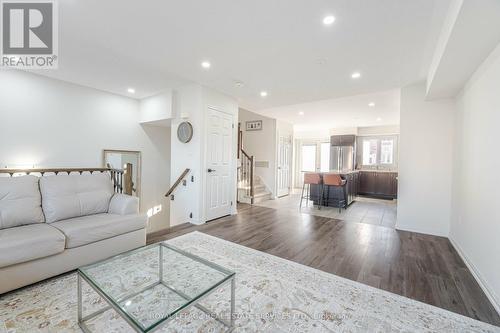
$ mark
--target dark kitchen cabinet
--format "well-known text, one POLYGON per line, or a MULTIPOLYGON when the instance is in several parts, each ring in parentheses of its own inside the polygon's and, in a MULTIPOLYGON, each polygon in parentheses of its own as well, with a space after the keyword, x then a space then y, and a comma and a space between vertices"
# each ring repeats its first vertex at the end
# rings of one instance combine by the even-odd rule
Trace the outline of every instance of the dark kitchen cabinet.
POLYGON ((376 197, 385 198, 397 198, 397 180, 398 174, 394 172, 386 172, 364 171, 360 172, 359 190, 359 194, 376 197))
POLYGON ((331 146, 341 146, 342 144, 342 136, 338 135, 334 136, 332 136, 331 139, 331 146))
POLYGON ((363 171, 359 173, 359 194, 375 194, 376 190, 375 191, 376 181, 376 173, 374 172, 367 172, 363 171))
POLYGON ((359 186, 359 175, 358 171, 353 173, 347 174, 343 177, 347 180, 346 186, 347 198, 348 205, 352 203, 355 199, 355 198, 358 194, 359 186))
POLYGON ((335 136, 331 136, 331 145, 334 146, 354 146, 356 141, 356 136, 354 135, 333 135, 335 136))
POLYGON ((392 175, 389 173, 376 173, 375 182, 375 194, 385 196, 391 196, 392 192, 392 175))

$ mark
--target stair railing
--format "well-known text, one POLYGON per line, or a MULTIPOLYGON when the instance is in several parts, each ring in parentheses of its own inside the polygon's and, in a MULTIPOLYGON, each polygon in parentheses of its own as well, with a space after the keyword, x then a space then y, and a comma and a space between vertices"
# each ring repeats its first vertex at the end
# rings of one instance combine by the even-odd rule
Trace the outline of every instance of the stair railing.
POLYGON ((69 175, 74 174, 83 174, 104 173, 108 172, 112 181, 114 192, 119 193, 124 193, 124 176, 125 172, 124 170, 114 169, 108 166, 107 168, 49 168, 43 169, 39 168, 37 169, 33 168, 29 169, 0 169, 0 175, 5 174, 11 177, 23 175, 39 175, 43 177, 46 174, 52 174, 54 175, 65 174, 69 175))
POLYGON ((245 192, 245 196, 249 197, 252 205, 254 203, 255 187, 255 158, 244 151, 243 146, 243 132, 241 128, 241 122, 238 125, 238 152, 237 156, 240 161, 240 165, 238 169, 238 187, 243 188, 245 192))
POLYGON ((255 161, 254 156, 250 156, 242 148, 240 157, 241 165, 239 175, 239 185, 245 189, 245 195, 250 198, 252 205, 254 202, 254 196, 255 186, 254 182, 255 178, 255 161))
MULTIPOLYGON (((167 192, 165 195, 166 197, 173 195, 172 194, 175 190, 189 173, 191 170, 187 168, 186 168, 176 181, 167 192)), ((171 198, 172 201, 174 199, 173 196, 171 198)))

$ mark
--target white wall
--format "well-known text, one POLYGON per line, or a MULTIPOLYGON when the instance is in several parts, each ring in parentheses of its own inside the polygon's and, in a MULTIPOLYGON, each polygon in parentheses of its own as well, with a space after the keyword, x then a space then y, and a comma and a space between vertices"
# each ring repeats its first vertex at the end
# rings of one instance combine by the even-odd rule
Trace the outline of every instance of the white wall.
POLYGON ((240 108, 239 111, 239 121, 241 124, 243 135, 243 148, 249 155, 254 156, 256 161, 261 162, 268 162, 269 166, 267 167, 255 167, 255 174, 260 177, 262 181, 271 192, 274 198, 276 195, 276 160, 277 149, 276 142, 277 124, 276 119, 271 118, 240 108), (262 120, 263 126, 261 131, 246 131, 246 121, 254 121, 256 120, 262 120))
MULTIPOLYGON (((181 186, 174 192, 175 200, 171 202, 171 226, 188 222, 196 224, 201 224, 205 222, 205 202, 206 152, 206 130, 208 107, 212 107, 220 111, 233 115, 234 123, 238 123, 238 107, 235 100, 217 92, 193 83, 175 90, 173 96, 173 113, 175 117, 172 121, 171 143, 171 179, 173 184, 186 168, 192 169, 190 175, 194 177, 194 183, 189 178, 186 186, 181 186), (186 144, 180 142, 177 138, 177 128, 182 121, 189 121, 193 126, 194 131, 192 140, 186 144)), ((234 178, 231 185, 233 206, 233 214, 236 214, 236 173, 237 125, 233 133, 233 164, 234 178)))
POLYGON ((154 206, 162 205, 163 210, 151 218, 148 228, 150 232, 169 227, 169 202, 164 196, 169 184, 169 158, 170 134, 169 129, 143 126, 139 125, 139 101, 19 71, 3 70, 0 74, 0 167, 103 167, 103 149, 137 150, 142 152, 142 187, 141 210, 145 212, 154 206))
POLYGON ((498 190, 500 183, 500 156, 498 152, 500 117, 500 44, 474 75, 458 98, 458 108, 454 181, 453 211, 450 235, 450 239, 462 256, 500 314, 500 262, 497 258, 500 254, 500 225, 499 194, 498 190))
POLYGON ((425 102, 425 82, 405 87, 401 91, 399 178, 397 229, 412 231, 442 236, 448 236, 451 216, 451 200, 453 156, 454 123, 455 119, 455 104, 453 100, 446 100, 430 102, 425 102))
POLYGON ((333 128, 328 130, 306 131, 299 131, 295 130, 294 135, 296 139, 320 139, 329 138, 334 135, 341 135, 352 134, 361 136, 364 135, 370 135, 393 134, 399 134, 400 129, 398 124, 393 125, 376 126, 358 127, 353 127, 333 128))
POLYGON ((398 125, 393 125, 391 126, 384 126, 362 127, 358 127, 358 136, 383 135, 400 134, 400 126, 398 125))
POLYGON ((170 216, 171 226, 189 222, 198 224, 201 223, 201 213, 200 209, 201 201, 201 184, 202 142, 204 139, 204 134, 202 130, 204 123, 201 111, 202 107, 202 90, 201 86, 192 84, 181 88, 174 92, 174 114, 186 113, 187 119, 176 118, 172 120, 171 143, 171 183, 173 184, 186 168, 192 169, 190 175, 194 177, 194 182, 188 181, 186 187, 182 186, 177 189, 174 194, 175 200, 171 202, 171 209, 170 216), (177 128, 182 121, 189 121, 193 126, 193 136, 191 141, 185 144, 180 142, 177 137, 177 128))
POLYGON ((149 97, 145 98, 140 101, 140 123, 146 124, 169 125, 170 121, 172 117, 172 91, 166 91, 159 94, 149 97))
POLYGON ((324 129, 315 131, 311 131, 307 130, 308 131, 294 129, 294 138, 297 140, 303 140, 301 139, 308 140, 312 140, 329 138, 332 135, 330 134, 331 130, 327 129, 324 129))

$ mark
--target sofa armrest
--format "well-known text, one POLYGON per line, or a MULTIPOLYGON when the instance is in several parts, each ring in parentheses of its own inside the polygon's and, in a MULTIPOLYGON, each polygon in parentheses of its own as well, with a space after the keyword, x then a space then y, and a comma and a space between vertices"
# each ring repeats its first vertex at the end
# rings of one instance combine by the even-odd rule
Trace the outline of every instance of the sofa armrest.
POLYGON ((125 215, 138 214, 139 212, 139 198, 128 195, 120 194, 114 194, 110 202, 108 213, 113 214, 121 215, 125 215))

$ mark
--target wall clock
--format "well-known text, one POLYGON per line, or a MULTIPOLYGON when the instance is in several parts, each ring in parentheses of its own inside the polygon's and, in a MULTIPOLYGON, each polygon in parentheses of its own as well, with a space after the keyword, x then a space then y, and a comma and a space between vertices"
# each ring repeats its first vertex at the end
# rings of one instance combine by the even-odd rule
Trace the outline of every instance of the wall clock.
POLYGON ((187 143, 190 142, 193 136, 193 127, 191 123, 187 122, 184 122, 180 123, 177 130, 177 134, 179 141, 183 143, 187 143))

